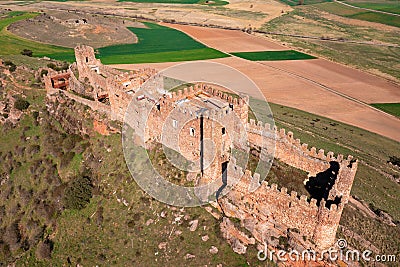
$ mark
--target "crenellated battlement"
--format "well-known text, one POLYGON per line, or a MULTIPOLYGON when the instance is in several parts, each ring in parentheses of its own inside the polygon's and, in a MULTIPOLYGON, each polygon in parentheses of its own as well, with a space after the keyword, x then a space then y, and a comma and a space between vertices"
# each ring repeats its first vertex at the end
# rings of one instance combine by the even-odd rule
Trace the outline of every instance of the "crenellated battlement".
POLYGON ((206 119, 214 120, 217 121, 221 121, 224 117, 228 116, 231 112, 230 110, 213 110, 215 109, 200 111, 202 110, 195 110, 190 107, 186 107, 178 106, 175 108, 176 112, 183 114, 186 117, 198 118, 201 116, 206 119))
MULTIPOLYGON (((296 229, 305 237, 315 243, 317 249, 324 249, 330 246, 334 241, 335 235, 344 204, 343 202, 336 204, 330 204, 323 198, 319 203, 316 199, 303 195, 299 195, 295 190, 288 193, 287 188, 283 187, 279 189, 276 183, 269 185, 267 181, 259 183, 260 175, 247 170, 243 171, 239 166, 233 165, 231 168, 235 170, 237 185, 229 192, 223 208, 225 213, 242 220, 248 218, 254 218, 262 224, 272 221, 287 229, 296 229)), ((263 234, 260 229, 252 229, 253 236, 261 242, 263 234)))
POLYGON ((317 205, 317 200, 313 198, 310 199, 307 195, 300 195, 295 191, 288 192, 286 186, 279 189, 276 183, 270 184, 266 181, 259 182, 260 174, 256 173, 252 174, 252 171, 246 169, 243 173, 241 166, 236 166, 234 167, 237 171, 237 173, 241 173, 241 177, 237 186, 239 191, 243 193, 250 194, 257 194, 262 200, 264 196, 272 194, 284 196, 287 200, 289 206, 291 206, 290 203, 295 203, 302 206, 306 206, 312 208, 318 208, 323 207, 327 210, 332 211, 337 211, 337 205, 333 204, 328 207, 326 205, 326 201, 323 199, 321 200, 319 205, 317 205), (254 191, 250 189, 254 186, 254 183, 257 183, 257 190, 254 191))
POLYGON ((209 85, 201 84, 197 85, 205 92, 215 97, 217 97, 235 106, 243 107, 244 106, 248 106, 249 101, 249 97, 248 96, 240 97, 236 97, 236 96, 232 94, 228 94, 228 93, 217 89, 209 85))
POLYGON ((196 86, 195 87, 191 86, 184 88, 184 89, 171 92, 171 93, 170 97, 171 101, 176 101, 189 98, 192 97, 201 92, 201 89, 196 86))
POLYGON ((203 84, 199 83, 192 86, 182 89, 175 92, 171 92, 171 100, 175 101, 183 99, 192 97, 200 93, 203 93, 209 96, 215 97, 225 101, 235 106, 242 107, 246 106, 249 101, 248 95, 242 98, 235 97, 232 95, 214 88, 212 86, 203 84))
POLYGON ((319 149, 317 153, 317 148, 313 147, 309 148, 307 143, 301 143, 301 139, 295 139, 292 131, 287 132, 284 128, 279 129, 275 126, 271 127, 270 124, 259 121, 256 123, 254 119, 250 119, 249 123, 246 126, 247 132, 257 134, 266 138, 270 138, 271 136, 275 136, 276 141, 280 142, 284 142, 298 149, 298 152, 302 154, 325 162, 336 161, 345 166, 351 168, 356 168, 358 167, 349 163, 353 161, 353 155, 348 155, 346 159, 342 154, 338 154, 336 158, 334 152, 330 151, 325 154, 324 149, 319 149))
POLYGON ((47 77, 53 78, 59 76, 64 76, 62 75, 70 73, 69 70, 69 69, 65 70, 61 70, 59 71, 53 70, 49 71, 47 75, 43 75, 45 76, 49 76, 47 77))

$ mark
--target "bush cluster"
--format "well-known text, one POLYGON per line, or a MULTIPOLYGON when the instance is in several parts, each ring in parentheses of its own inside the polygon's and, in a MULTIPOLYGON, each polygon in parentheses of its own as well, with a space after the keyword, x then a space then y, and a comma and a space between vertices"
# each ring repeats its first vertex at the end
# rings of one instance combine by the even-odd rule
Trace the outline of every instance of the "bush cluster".
POLYGON ((79 210, 84 208, 90 201, 92 197, 93 185, 90 176, 81 176, 72 180, 72 181, 65 190, 64 199, 64 204, 67 209, 75 209, 79 210))
POLYGON ((21 111, 26 110, 30 105, 31 104, 27 101, 21 98, 18 98, 14 103, 14 108, 15 108, 21 111))

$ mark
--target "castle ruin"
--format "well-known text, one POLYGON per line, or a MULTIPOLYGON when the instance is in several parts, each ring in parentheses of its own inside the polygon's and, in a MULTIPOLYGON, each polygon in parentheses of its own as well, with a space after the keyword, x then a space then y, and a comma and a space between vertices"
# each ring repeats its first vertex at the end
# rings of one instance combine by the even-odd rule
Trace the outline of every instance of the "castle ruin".
POLYGON ((198 83, 185 89, 172 92, 161 90, 149 91, 139 96, 134 95, 143 84, 156 74, 156 70, 144 69, 132 72, 122 72, 104 65, 96 59, 93 48, 86 46, 75 47, 76 62, 65 72, 51 72, 43 78, 49 96, 61 90, 70 97, 106 114, 110 119, 123 121, 126 111, 129 107, 134 115, 129 123, 146 142, 159 142, 178 152, 196 166, 192 171, 200 173, 199 184, 205 184, 213 180, 220 180, 221 185, 228 183, 231 179, 238 182, 224 197, 211 204, 226 216, 240 219, 241 225, 251 233, 251 238, 235 233, 225 219, 223 225, 240 245, 236 247, 236 252, 243 253, 247 244, 256 243, 262 244, 273 237, 291 234, 296 243, 305 249, 312 248, 320 251, 331 247, 335 241, 336 233, 344 206, 349 200, 350 192, 356 172, 358 161, 349 156, 345 158, 332 152, 325 153, 323 149, 310 148, 299 140, 294 138, 293 133, 258 121, 248 120, 248 97, 238 97, 218 89, 211 85, 198 83), (303 195, 299 196, 295 191, 290 192, 284 187, 278 189, 278 185, 260 181, 260 175, 240 167, 232 153, 232 149, 243 149, 247 146, 259 147, 261 153, 260 158, 271 149, 273 143, 275 158, 291 166, 307 172, 309 179, 304 184, 311 194, 312 198, 303 195), (213 140, 213 152, 204 148, 204 140, 213 140), (150 110, 147 117, 141 116, 146 110, 150 110))

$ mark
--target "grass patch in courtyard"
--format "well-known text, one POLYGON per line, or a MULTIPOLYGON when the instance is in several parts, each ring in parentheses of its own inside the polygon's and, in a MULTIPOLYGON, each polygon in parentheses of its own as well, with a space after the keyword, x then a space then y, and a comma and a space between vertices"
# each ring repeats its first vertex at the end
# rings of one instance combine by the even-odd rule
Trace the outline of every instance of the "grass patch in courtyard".
POLYGON ((284 51, 269 51, 247 52, 243 52, 231 53, 234 55, 248 60, 255 61, 268 61, 289 60, 296 60, 315 59, 316 57, 307 54, 292 50, 286 50, 284 51))

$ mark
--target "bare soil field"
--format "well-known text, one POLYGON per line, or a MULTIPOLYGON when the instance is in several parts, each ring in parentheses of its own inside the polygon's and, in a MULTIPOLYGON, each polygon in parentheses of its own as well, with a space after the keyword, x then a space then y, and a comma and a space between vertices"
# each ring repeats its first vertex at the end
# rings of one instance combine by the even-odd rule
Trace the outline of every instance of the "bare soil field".
POLYGON ((8 29, 13 33, 19 36, 32 40, 50 44, 73 48, 78 44, 86 44, 96 48, 99 47, 117 44, 136 43, 137 39, 135 35, 125 27, 145 27, 141 22, 134 22, 127 20, 117 19, 94 15, 86 15, 63 12, 50 11, 45 14, 42 14, 34 18, 26 20, 22 20, 10 25, 8 29))
POLYGON ((226 52, 246 52, 270 50, 287 50, 288 48, 275 42, 259 36, 250 35, 241 31, 233 30, 228 30, 212 28, 208 28, 195 26, 188 26, 184 25, 161 23, 163 25, 177 29, 186 33, 196 39, 200 41, 213 48, 226 52))
MULTIPOLYGON (((323 59, 307 60, 286 61, 266 62, 262 63, 280 69, 284 72, 292 72, 298 75, 331 88, 339 92, 350 96, 367 103, 377 103, 400 102, 400 86, 386 80, 370 74, 339 64, 323 59)), ((175 28, 184 32, 207 45, 225 52, 233 52, 232 49, 238 49, 242 48, 242 51, 279 50, 284 50, 289 48, 262 37, 253 36, 242 32, 182 25, 174 25, 170 24, 167 26, 175 28)))
POLYGON ((314 60, 278 61, 262 62, 264 64, 288 71, 317 82, 337 91, 367 103, 381 103, 400 102, 400 86, 386 80, 366 73, 359 70, 354 69, 332 62, 322 59, 316 59, 314 60))
MULTIPOLYGON (((262 92, 267 101, 295 108, 336 120, 374 132, 400 142, 400 123, 399 119, 375 109, 367 105, 349 99, 327 90, 312 82, 262 64, 258 62, 253 62, 234 57, 218 59, 212 61, 228 65, 242 72, 255 82, 262 92)), ((121 65, 114 65, 113 67, 124 69, 134 69, 146 67, 152 67, 160 70, 178 64, 176 63, 160 63, 156 64, 143 64, 121 65)), ((257 97, 257 92, 249 91, 243 86, 241 92, 257 97)), ((210 73, 210 75, 214 75, 225 78, 228 81, 232 78, 222 73, 210 73)), ((185 74, 189 74, 194 71, 189 69, 185 74)), ((351 87, 351 81, 348 85, 351 87)))
POLYGON ((256 21, 251 23, 251 27, 259 27, 264 23, 282 15, 284 12, 288 12, 293 9, 289 6, 273 0, 261 0, 249 1, 235 0, 231 0, 227 7, 231 9, 237 10, 256 11, 264 13, 268 15, 264 20, 260 21, 256 21))
MULTIPOLYGON (((23 6, 18 6, 18 10, 23 10, 27 11, 53 9, 54 10, 66 10, 101 14, 102 13, 124 16, 136 16, 151 19, 166 20, 174 20, 187 23, 199 23, 205 25, 215 25, 238 28, 253 27, 258 27, 282 14, 282 10, 292 10, 289 7, 271 0, 268 3, 261 0, 256 0, 252 3, 254 8, 250 8, 251 4, 250 2, 243 4, 236 4, 231 7, 225 6, 192 5, 182 4, 143 3, 125 2, 117 2, 114 0, 79 1, 57 2, 47 1, 35 2, 31 2, 23 6)), ((9 1, 0 1, 0 5, 4 5, 11 8, 9 1)))
POLYGON ((339 16, 340 15, 346 16, 353 14, 354 10, 350 8, 343 9, 343 5, 335 3, 323 3, 323 4, 295 7, 295 10, 290 13, 273 20, 263 26, 262 30, 269 32, 276 32, 290 35, 309 36, 315 37, 317 39, 295 38, 291 36, 281 36, 275 35, 273 38, 295 48, 311 53, 319 55, 332 61, 338 62, 391 80, 395 82, 400 83, 399 61, 398 60, 400 48, 398 48, 400 28, 356 19, 339 16), (324 41, 331 38, 345 41, 339 42, 324 41), (357 43, 348 43, 348 41, 353 42, 357 43))

